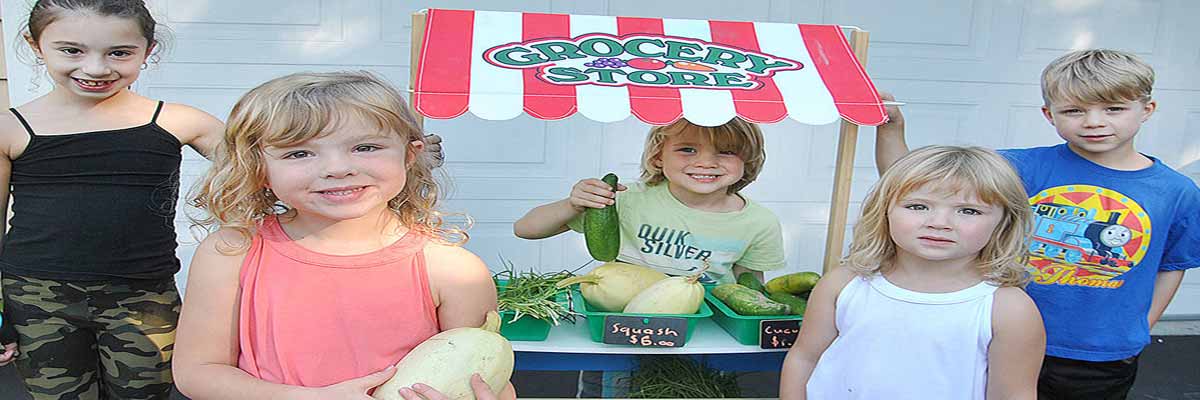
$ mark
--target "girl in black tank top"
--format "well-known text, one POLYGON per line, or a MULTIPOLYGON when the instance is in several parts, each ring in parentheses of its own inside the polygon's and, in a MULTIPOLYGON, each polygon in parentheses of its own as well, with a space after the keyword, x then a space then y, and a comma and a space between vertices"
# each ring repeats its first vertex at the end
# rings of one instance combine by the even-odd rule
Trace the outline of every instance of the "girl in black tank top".
MULTIPOLYGON (((2 187, 12 192, 12 224, 0 246, 0 271, 5 308, 4 326, 15 328, 17 343, 1 334, 0 366, 15 361, 33 399, 168 399, 173 385, 170 366, 176 324, 181 304, 173 276, 181 267, 176 255, 175 211, 178 194, 182 144, 188 144, 204 155, 223 131, 220 121, 198 110, 180 105, 165 106, 129 91, 155 46, 153 18, 140 0, 38 0, 30 13, 28 24, 33 51, 53 82, 53 91, 20 107, 0 130, 0 152, 23 150, 0 158, 11 167, 2 187), (171 133, 159 124, 162 120, 174 121, 171 133), (84 115, 66 120, 60 115, 84 115), (116 129, 95 129, 115 125, 116 129)), ((7 213, 7 202, 1 202, 0 214, 7 213)))

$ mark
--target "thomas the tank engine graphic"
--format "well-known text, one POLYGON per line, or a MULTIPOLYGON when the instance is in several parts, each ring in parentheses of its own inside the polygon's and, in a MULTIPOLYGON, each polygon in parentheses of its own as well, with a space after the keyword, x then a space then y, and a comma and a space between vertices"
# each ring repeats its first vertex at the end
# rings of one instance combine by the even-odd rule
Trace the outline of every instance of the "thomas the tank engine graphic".
POLYGON ((1089 264, 1105 272, 1118 274, 1129 268, 1131 263, 1127 258, 1122 247, 1132 239, 1131 229, 1117 223, 1122 214, 1116 212, 1110 213, 1108 221, 1102 222, 1095 220, 1096 211, 1080 207, 1051 203, 1039 203, 1031 206, 1035 216, 1035 229, 1029 250, 1035 255, 1041 252, 1046 258, 1061 259, 1071 264, 1089 264))

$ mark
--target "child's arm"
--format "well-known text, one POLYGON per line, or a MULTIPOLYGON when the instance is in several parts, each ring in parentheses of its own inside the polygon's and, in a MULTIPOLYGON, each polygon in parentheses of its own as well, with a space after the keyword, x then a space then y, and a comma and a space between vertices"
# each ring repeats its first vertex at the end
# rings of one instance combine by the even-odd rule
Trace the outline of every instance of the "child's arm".
MULTIPOLYGON (((568 198, 534 208, 514 224, 514 233, 519 237, 526 239, 541 239, 554 236, 569 230, 567 224, 587 208, 601 208, 614 203, 616 194, 609 185, 598 179, 590 178, 579 181, 573 188, 568 198)), ((618 191, 625 190, 625 186, 618 184, 618 191)))
POLYGON ((1148 318, 1149 327, 1152 328, 1162 316, 1173 297, 1176 293, 1184 277, 1185 270, 1173 270, 1169 271, 1161 271, 1157 273, 1156 279, 1153 292, 1152 302, 1148 318))
POLYGON ((854 278, 854 274, 845 268, 837 267, 820 279, 810 295, 808 304, 797 341, 789 350, 784 360, 781 373, 779 395, 781 400, 803 400, 807 398, 807 384, 820 357, 838 335, 835 323, 837 296, 849 281, 854 278))
POLYGON ((992 315, 992 329, 993 335, 988 351, 988 371, 986 395, 987 399, 1036 399, 1038 378, 1045 350, 1045 335, 1043 323, 1035 304, 1022 289, 1014 287, 1005 287, 997 290, 994 297, 992 315))
MULTIPOLYGON (((904 118, 898 106, 886 106, 889 121, 882 125, 878 126, 875 141, 875 159, 878 172, 881 175, 896 161, 909 152, 904 135, 904 118)), ((879 92, 881 99, 894 102, 894 98, 889 92, 879 92)))
MULTIPOLYGON (((2 246, 4 237, 3 233, 7 231, 7 226, 10 191, 11 167, 11 159, 9 151, 16 137, 21 137, 26 134, 21 129, 12 113, 5 113, 8 117, 1 122, 0 129, 0 249, 2 246)), ((0 368, 12 362, 18 354, 14 328, 11 320, 0 325, 0 368)))
POLYGON ((175 134, 183 144, 187 145, 206 158, 211 159, 213 152, 219 145, 223 139, 225 125, 218 119, 204 111, 190 106, 174 103, 165 103, 159 117, 158 124, 169 132, 175 134))
MULTIPOLYGON (((427 271, 430 281, 430 287, 437 309, 439 328, 443 331, 460 327, 478 327, 484 324, 487 312, 497 309, 496 290, 491 273, 483 261, 474 254, 461 247, 432 243, 425 246, 425 255, 427 262, 427 271)), ((516 398, 515 390, 510 382, 499 394, 500 400, 512 400, 516 398)))
POLYGON ((220 252, 217 246, 221 243, 237 243, 241 238, 232 231, 223 229, 207 237, 199 246, 189 269, 186 299, 183 305, 178 328, 172 369, 176 385, 183 394, 195 400, 212 399, 371 399, 365 394, 368 390, 385 382, 394 372, 393 367, 364 377, 321 388, 308 388, 270 383, 253 377, 237 367, 239 353, 238 334, 238 311, 239 273, 245 254, 227 255, 220 252))

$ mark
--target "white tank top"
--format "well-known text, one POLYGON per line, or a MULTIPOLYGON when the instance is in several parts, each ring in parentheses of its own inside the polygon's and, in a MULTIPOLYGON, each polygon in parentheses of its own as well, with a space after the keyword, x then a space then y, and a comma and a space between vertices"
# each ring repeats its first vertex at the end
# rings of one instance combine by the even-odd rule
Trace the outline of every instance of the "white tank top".
POLYGON ((987 354, 991 336, 991 313, 995 286, 986 282, 953 293, 922 293, 900 288, 877 275, 871 278, 854 277, 837 296, 835 324, 839 335, 821 356, 807 385, 808 399, 886 399, 957 400, 985 398, 987 377, 987 354))

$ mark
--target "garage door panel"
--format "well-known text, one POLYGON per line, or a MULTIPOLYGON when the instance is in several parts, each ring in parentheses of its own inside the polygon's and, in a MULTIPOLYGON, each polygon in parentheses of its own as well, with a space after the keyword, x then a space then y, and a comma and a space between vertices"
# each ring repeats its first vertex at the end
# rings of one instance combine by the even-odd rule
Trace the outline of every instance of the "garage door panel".
POLYGON ((257 0, 253 1, 223 0, 198 1, 192 0, 167 0, 158 2, 156 9, 161 23, 169 27, 174 37, 180 40, 218 39, 259 41, 272 40, 289 40, 298 41, 325 40, 342 41, 343 24, 346 20, 340 0, 257 0))
POLYGON ((991 31, 990 26, 994 1, 956 1, 926 0, 901 2, 881 0, 868 1, 843 1, 831 2, 827 22, 859 26, 871 31, 872 39, 871 54, 886 57, 922 58, 926 59, 981 60, 988 54, 991 31), (913 8, 923 10, 919 13, 910 12, 913 8))
POLYGON ((1148 59, 1160 56, 1165 44, 1161 40, 1160 29, 1162 25, 1164 8, 1159 0, 1100 1, 1092 0, 1074 1, 1027 1, 1021 31, 1021 55, 1052 59, 1063 52, 1075 48, 1093 47, 1101 44, 1134 52, 1148 59))
POLYGON ((610 0, 607 15, 619 15, 624 16, 706 20, 713 19, 737 21, 768 21, 771 16, 771 3, 764 1, 747 1, 739 2, 736 7, 730 7, 728 3, 687 0, 658 0, 654 1, 636 0, 610 0))

